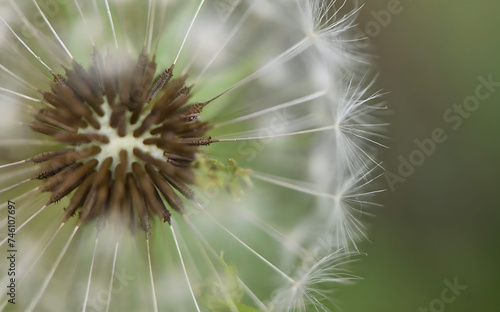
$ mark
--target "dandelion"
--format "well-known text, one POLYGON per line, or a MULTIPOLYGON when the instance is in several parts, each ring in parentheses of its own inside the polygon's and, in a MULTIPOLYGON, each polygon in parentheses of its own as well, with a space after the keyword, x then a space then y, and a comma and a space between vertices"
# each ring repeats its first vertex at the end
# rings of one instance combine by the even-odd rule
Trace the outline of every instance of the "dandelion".
POLYGON ((55 0, 7 1, 0 6, 0 65, 2 108, 0 143, 2 150, 0 188, 1 232, 0 245, 10 257, 3 257, 1 281, 10 291, 0 294, 0 310, 41 311, 329 311, 335 309, 334 288, 355 278, 343 268, 357 256, 357 242, 365 236, 362 218, 378 190, 372 186, 380 166, 375 157, 384 124, 379 122, 379 93, 371 94, 372 85, 365 59, 349 36, 359 9, 356 2, 323 0, 270 1, 206 0, 197 1, 55 0))

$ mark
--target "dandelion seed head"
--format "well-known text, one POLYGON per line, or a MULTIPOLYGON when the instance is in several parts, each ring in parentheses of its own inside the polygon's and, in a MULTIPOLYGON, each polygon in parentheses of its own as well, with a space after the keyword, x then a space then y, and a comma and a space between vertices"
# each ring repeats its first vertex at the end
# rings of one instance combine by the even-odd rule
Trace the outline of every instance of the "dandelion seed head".
MULTIPOLYGON (((364 74, 364 57, 349 44, 350 32, 357 10, 355 1, 302 0, 210 1, 153 0, 57 1, 57 7, 38 0, 19 2, 10 0, 0 6, 2 51, 0 57, 1 128, 9 131, 0 138, 1 156, 0 198, 17 202, 17 231, 31 248, 23 257, 19 288, 24 292, 19 305, 26 311, 48 310, 113 311, 133 310, 144 311, 329 311, 334 296, 328 291, 352 278, 341 268, 366 232, 362 218, 372 204, 375 156, 380 135, 378 95, 371 92, 371 78, 364 74)), ((7 305, 7 298, 0 294, 0 311, 7 305)), ((0 229, 6 229, 6 219, 0 221, 0 229)), ((8 207, 0 201, 0 211, 8 207)), ((0 247, 7 242, 0 236, 0 247)))

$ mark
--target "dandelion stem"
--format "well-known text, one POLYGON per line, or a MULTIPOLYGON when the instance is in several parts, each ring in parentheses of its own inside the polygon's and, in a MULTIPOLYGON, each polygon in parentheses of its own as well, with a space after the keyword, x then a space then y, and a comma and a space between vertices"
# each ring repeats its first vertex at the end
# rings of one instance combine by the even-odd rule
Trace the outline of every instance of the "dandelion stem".
POLYGON ((38 89, 31 84, 14 73, 5 67, 4 65, 0 64, 0 69, 1 69, 7 73, 9 75, 26 86, 30 88, 35 91, 38 91, 38 89))
MULTIPOLYGON (((32 215, 18 227, 14 233, 16 234, 17 233, 27 224, 39 214, 47 208, 47 205, 44 205, 41 209, 37 210, 37 212, 32 215)), ((5 238, 5 239, 0 242, 0 246, 1 246, 7 241, 8 237, 5 238)))
POLYGON ((70 244, 77 232, 79 228, 77 225, 63 248, 46 277, 39 292, 31 302, 29 306, 26 310, 27 312, 31 312, 36 306, 41 298, 47 287, 55 272, 56 271, 59 264, 66 252, 69 247, 70 244))
POLYGON ((268 235, 274 239, 287 249, 291 249, 293 252, 298 253, 303 256, 309 258, 313 257, 301 246, 293 241, 287 239, 285 235, 270 225, 266 223, 252 213, 248 211, 244 211, 245 216, 250 220, 250 222, 260 229, 260 230, 268 235))
MULTIPOLYGON (((226 40, 222 45, 219 50, 209 63, 205 67, 195 80, 194 85, 198 84, 199 80, 206 70, 210 67, 213 62, 222 51, 239 29, 248 16, 251 11, 251 8, 255 6, 258 1, 254 1, 249 7, 245 13, 243 17, 241 17, 237 25, 233 26, 233 30, 226 40)), ((221 18, 220 30, 224 26, 229 18, 233 13, 240 2, 240 0, 236 0, 229 11, 221 18)), ((195 61, 198 57, 200 50, 199 48, 192 56, 190 60, 183 70, 182 75, 184 75, 188 73, 195 61)))
POLYGON ((68 55, 72 60, 74 59, 72 55, 59 36, 47 18, 45 14, 44 14, 36 0, 32 0, 40 14, 49 28, 63 48, 68 55))
POLYGON ((111 277, 109 285, 108 298, 106 308, 106 312, 109 312, 109 310, 111 302, 112 290, 114 277, 116 265, 117 255, 119 246, 119 242, 117 240, 115 247, 113 258, 112 268, 111 277))
POLYGON ((197 85, 200 80, 212 65, 236 34, 240 29, 249 16, 252 12, 252 10, 258 1, 256 1, 252 3, 244 14, 240 19, 236 25, 234 26, 232 31, 226 39, 225 41, 216 53, 203 69, 196 79, 195 80, 194 85, 197 85))
POLYGON ((1 190, 0 189, 0 194, 6 191, 8 191, 12 189, 16 188, 16 187, 33 180, 33 178, 29 178, 25 180, 10 186, 1 190))
POLYGON ((56 141, 43 140, 31 139, 6 139, 4 140, 0 140, 0 146, 9 146, 30 145, 38 145, 45 146, 56 145, 60 145, 60 143, 56 141))
POLYGON ((5 24, 16 38, 37 60, 45 67, 47 68, 52 75, 56 75, 55 74, 51 68, 45 63, 42 61, 41 57, 40 57, 36 54, 34 52, 17 34, 10 26, 5 20, 3 17, 0 17, 5 24))
POLYGON ((215 143, 220 142, 237 142, 241 141, 258 140, 272 139, 276 138, 293 136, 297 135, 314 133, 327 131, 329 130, 336 129, 338 125, 332 125, 328 126, 311 129, 298 131, 290 133, 280 134, 271 135, 265 136, 261 136, 237 138, 220 139, 214 140, 215 143))
POLYGON ((202 0, 199 5, 195 14, 191 22, 187 32, 184 38, 180 48, 176 57, 173 63, 174 66, 177 62, 183 49, 189 35, 197 17, 205 1, 206 0, 202 0))
POLYGON ((89 272, 89 276, 87 286, 84 300, 84 304, 82 310, 84 312, 86 311, 87 304, 90 290, 92 273, 93 271, 94 262, 97 248, 98 242, 98 238, 97 236, 94 245, 91 263, 89 272))
POLYGON ((315 196, 329 198, 333 199, 337 199, 337 196, 302 186, 298 185, 295 181, 289 181, 282 179, 278 177, 260 173, 252 170, 251 174, 254 178, 273 184, 297 191, 315 196))
MULTIPOLYGON (((41 258, 49 246, 55 238, 65 224, 66 223, 61 223, 61 224, 56 231, 52 236, 49 241, 45 246, 42 251, 38 254, 38 256, 28 269, 25 272, 24 278, 25 277, 29 274, 29 273, 35 266, 41 258)), ((22 280, 21 279, 20 284, 24 281, 22 280)))
POLYGON ((277 64, 284 63, 292 59, 304 51, 311 46, 310 37, 306 37, 282 53, 254 72, 233 85, 221 93, 210 100, 209 102, 213 101, 227 93, 242 86, 251 81, 255 79, 265 71, 269 68, 277 64))
POLYGON ((212 219, 215 224, 216 224, 232 237, 234 239, 249 251, 259 258, 262 261, 267 265, 278 273, 285 279, 291 283, 294 283, 295 281, 285 273, 257 252, 245 243, 223 225, 204 208, 201 204, 197 203, 198 205, 203 211, 208 216, 212 219))
POLYGON ((114 24, 113 19, 111 12, 110 6, 109 5, 109 1, 107 0, 105 0, 106 7, 108 16, 112 30, 113 35, 115 43, 115 46, 117 50, 119 47, 116 33, 114 24))
POLYGON ((197 236, 197 243, 198 247, 201 252, 204 259, 206 263, 208 263, 215 276, 216 277, 218 282, 221 287, 221 290, 226 301, 229 305, 231 307, 229 307, 232 312, 239 312, 236 306, 234 301, 231 297, 224 282, 223 282, 212 261, 208 255, 206 250, 199 238, 197 236))
POLYGON ((214 128, 225 126, 257 117, 274 111, 290 107, 308 102, 321 97, 325 95, 327 91, 320 91, 313 93, 297 99, 284 103, 273 106, 266 109, 260 110, 260 111, 243 116, 224 122, 214 125, 214 128))
MULTIPOLYGON (((219 260, 220 262, 220 257, 210 244, 207 241, 204 237, 198 230, 186 215, 184 215, 184 219, 193 231, 197 237, 200 242, 209 250, 214 258, 219 260)), ((259 307, 262 311, 268 311, 267 307, 263 304, 261 300, 257 297, 243 281, 238 277, 238 281, 243 287, 245 291, 254 301, 259 307)))
POLYGON ((7 93, 13 94, 22 98, 35 102, 41 102, 41 100, 33 98, 33 97, 28 96, 21 93, 17 92, 1 87, 0 86, 0 91, 3 91, 7 93))
POLYGON ((261 311, 269 311, 268 307, 262 302, 248 286, 238 277, 237 276, 238 281, 243 288, 244 290, 257 305, 261 311))
MULTIPOLYGON (((162 3, 162 9, 160 13, 159 14, 159 20, 160 20, 158 28, 160 29, 164 29, 165 25, 166 15, 168 4, 168 0, 164 0, 162 3)), ((161 36, 157 36, 157 37, 155 40, 154 54, 156 54, 160 40, 161 40, 161 36)))
POLYGON ((6 168, 8 167, 15 166, 21 164, 23 164, 29 161, 30 161, 30 159, 27 159, 23 160, 7 164, 1 165, 0 164, 0 169, 6 168))
POLYGON ((95 42, 92 35, 90 28, 84 15, 80 5, 79 6, 78 0, 74 0, 76 6, 78 11, 82 18, 82 22, 83 21, 87 32, 88 32, 92 45, 93 46, 95 46, 95 42))
POLYGON ((152 290, 153 304, 154 308, 154 312, 158 312, 158 306, 157 302, 156 293, 153 276, 152 267, 151 257, 150 248, 150 239, 148 238, 146 239, 147 245, 147 254, 148 258, 149 272, 152 290))
POLYGON ((101 15, 99 10, 99 6, 97 2, 97 0, 93 0, 92 2, 95 12, 98 17, 99 23, 99 29, 104 29, 103 25, 104 25, 103 19, 101 15))
POLYGON ((23 13, 15 1, 16 0, 9 0, 10 5, 19 16, 23 23, 26 28, 30 33, 35 34, 37 35, 35 36, 37 40, 41 45, 49 54, 53 54, 53 49, 50 48, 54 45, 53 44, 52 39, 48 37, 42 32, 40 31, 38 27, 33 25, 23 13))
POLYGON ((147 53, 149 54, 151 50, 152 40, 153 35, 154 31, 154 24, 156 12, 156 0, 149 0, 148 3, 148 10, 147 27, 146 32, 145 41, 144 45, 147 46, 147 53))
MULTIPOLYGON (((15 202, 21 200, 25 198, 31 194, 32 193, 39 190, 39 188, 38 187, 20 195, 15 198, 14 198, 10 200, 15 202)), ((5 209, 8 205, 8 202, 6 202, 0 206, 0 210, 1 210, 5 209)))
POLYGON ((171 224, 170 229, 175 242, 179 257, 186 279, 191 295, 195 305, 196 309, 197 312, 201 312, 200 308, 199 307, 193 290, 191 284, 186 268, 183 258, 182 253, 173 227, 171 224))

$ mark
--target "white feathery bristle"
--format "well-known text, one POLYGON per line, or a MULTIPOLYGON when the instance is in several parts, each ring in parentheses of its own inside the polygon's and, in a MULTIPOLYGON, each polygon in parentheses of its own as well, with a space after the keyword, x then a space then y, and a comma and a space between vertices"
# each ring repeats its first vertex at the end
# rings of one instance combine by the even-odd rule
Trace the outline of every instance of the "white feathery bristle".
POLYGON ((332 294, 339 285, 353 282, 357 277, 349 273, 344 267, 349 263, 353 261, 354 254, 347 253, 342 250, 340 250, 322 257, 316 261, 305 263, 302 266, 294 277, 295 282, 278 290, 271 304, 271 311, 294 312, 306 312, 311 306, 313 311, 319 311, 326 312, 331 311, 331 305, 335 306, 335 302, 332 294))

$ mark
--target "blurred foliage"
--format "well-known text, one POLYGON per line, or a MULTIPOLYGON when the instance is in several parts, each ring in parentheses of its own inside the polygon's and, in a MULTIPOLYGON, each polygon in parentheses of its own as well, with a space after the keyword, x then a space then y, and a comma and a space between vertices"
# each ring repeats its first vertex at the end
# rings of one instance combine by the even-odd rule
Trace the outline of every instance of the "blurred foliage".
POLYGON ((245 169, 238 167, 236 161, 231 158, 227 161, 227 165, 220 162, 214 159, 211 159, 201 155, 194 163, 193 166, 196 170, 196 184, 200 186, 205 186, 205 188, 215 187, 218 189, 223 189, 228 191, 232 196, 234 200, 240 199, 244 192, 243 186, 250 187, 252 184, 250 177, 251 173, 251 169, 245 169))
POLYGON ((207 281, 203 290, 202 301, 205 307, 214 312, 227 312, 236 310, 240 312, 258 312, 258 310, 246 305, 241 302, 244 296, 244 290, 238 278, 238 273, 236 267, 232 265, 226 265, 223 256, 221 254, 221 260, 224 265, 224 272, 217 274, 217 279, 207 281))

